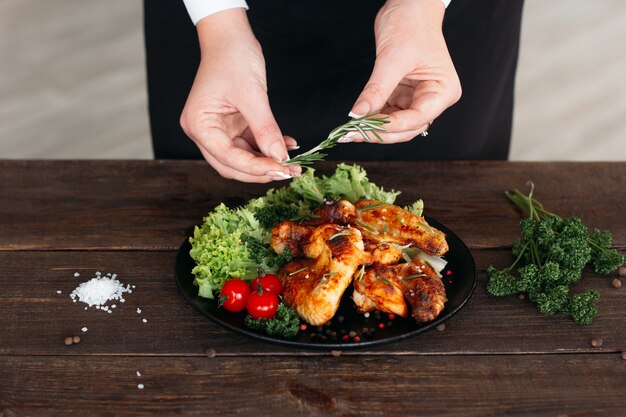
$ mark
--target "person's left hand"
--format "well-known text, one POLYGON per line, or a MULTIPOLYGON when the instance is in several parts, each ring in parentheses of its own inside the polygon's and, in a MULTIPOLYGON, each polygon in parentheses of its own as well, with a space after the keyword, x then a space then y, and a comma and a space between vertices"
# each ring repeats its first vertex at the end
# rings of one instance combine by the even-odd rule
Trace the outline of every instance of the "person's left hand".
MULTIPOLYGON (((445 9, 441 0, 388 0, 378 13, 375 21, 376 59, 372 75, 350 112, 350 117, 359 117, 377 111, 389 115, 390 123, 385 125, 386 131, 380 134, 385 143, 394 143, 408 141, 428 129, 431 123, 446 109, 461 98, 461 86, 442 33, 442 22, 445 9)), ((364 139, 359 135, 355 135, 347 140, 360 141, 364 139)))

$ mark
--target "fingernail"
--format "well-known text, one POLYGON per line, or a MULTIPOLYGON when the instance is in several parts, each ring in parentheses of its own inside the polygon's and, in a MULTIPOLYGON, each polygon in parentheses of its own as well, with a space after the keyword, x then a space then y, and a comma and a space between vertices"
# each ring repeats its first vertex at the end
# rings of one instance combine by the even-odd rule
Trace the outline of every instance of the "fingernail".
POLYGON ((344 135, 338 139, 338 143, 348 143, 353 141, 352 137, 355 136, 356 132, 349 132, 345 135, 344 135))
POLYGON ((265 174, 275 180, 290 179, 292 178, 292 176, 283 172, 279 171, 270 171, 265 174))
POLYGON ((276 161, 279 162, 283 162, 289 159, 289 156, 286 154, 284 144, 279 141, 275 141, 269 148, 269 152, 271 157, 276 161))
POLYGON ((292 146, 287 146, 287 149, 290 150, 295 150, 300 149, 300 146, 298 145, 290 145, 292 146))
POLYGON ((298 178, 302 176, 301 172, 295 171, 290 171, 290 173, 293 178, 298 178))
POLYGON ((354 118, 361 118, 366 114, 359 114, 355 113, 352 111, 350 111, 348 115, 349 117, 354 118))

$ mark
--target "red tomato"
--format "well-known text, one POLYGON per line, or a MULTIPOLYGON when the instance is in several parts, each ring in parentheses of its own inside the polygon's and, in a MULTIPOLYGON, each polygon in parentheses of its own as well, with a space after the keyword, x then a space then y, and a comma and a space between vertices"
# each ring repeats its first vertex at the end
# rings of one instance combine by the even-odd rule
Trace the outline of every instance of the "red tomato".
POLYGON ((253 319, 270 319, 276 316, 279 300, 277 295, 271 292, 262 290, 262 288, 258 288, 257 292, 253 292, 248 296, 247 303, 247 311, 253 319))
POLYGON ((219 305, 228 311, 233 312, 242 312, 246 307, 247 299, 250 294, 250 289, 248 284, 242 280, 238 279, 231 279, 226 281, 221 290, 219 298, 219 305))
POLYGON ((277 276, 273 274, 265 274, 264 276, 258 277, 254 279, 251 283, 251 292, 256 292, 260 283, 261 288, 266 292, 270 292, 276 295, 280 295, 282 290, 281 282, 277 276))

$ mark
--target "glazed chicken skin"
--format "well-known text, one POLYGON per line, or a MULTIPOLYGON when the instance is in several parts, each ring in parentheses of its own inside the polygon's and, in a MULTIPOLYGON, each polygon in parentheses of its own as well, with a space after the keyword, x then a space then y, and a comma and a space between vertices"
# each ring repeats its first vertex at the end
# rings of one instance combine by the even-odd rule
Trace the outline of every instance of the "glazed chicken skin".
POLYGON ((434 320, 442 311, 447 300, 443 283, 436 271, 427 263, 416 257, 411 262, 394 265, 375 265, 368 269, 361 279, 355 280, 353 298, 357 306, 358 311, 363 312, 371 311, 375 309, 385 312, 393 313, 407 317, 405 299, 410 303, 413 318, 418 322, 428 322, 434 320), (404 304, 404 310, 400 307, 404 304))
POLYGON ((284 221, 273 227, 270 243, 276 253, 281 254, 288 248, 294 257, 301 257, 304 255, 303 244, 307 241, 313 230, 313 227, 304 226, 292 221, 284 221))
POLYGON ((423 217, 414 214, 392 204, 386 204, 376 200, 359 200, 355 205, 357 214, 356 225, 363 232, 365 239, 376 239, 383 242, 392 243, 403 246, 408 245, 419 248, 431 255, 441 256, 448 251, 448 245, 444 233, 430 226, 423 217))
POLYGON ((428 264, 418 258, 404 263, 404 248, 416 247, 431 255, 441 255, 449 250, 444 233, 430 226, 423 217, 413 214, 397 206, 374 200, 360 200, 355 205, 345 200, 327 201, 312 212, 312 216, 300 222, 283 221, 272 229, 271 246, 279 254, 289 249, 296 259, 284 265, 279 272, 283 288, 283 298, 286 304, 295 309, 299 316, 312 325, 323 325, 335 315, 345 291, 353 281, 354 289, 352 296, 358 311, 363 313, 376 310, 408 317, 410 311, 417 322, 429 322, 441 313, 447 300, 444 286, 437 272, 428 264), (364 271, 354 281, 355 273, 361 267, 364 271))
POLYGON ((304 219, 301 223, 304 225, 314 226, 318 226, 323 224, 330 223, 341 225, 355 225, 356 217, 356 209, 353 204, 346 200, 332 200, 324 202, 320 207, 312 211, 312 216, 304 219))
POLYGON ((354 288, 352 297, 357 309, 361 313, 366 313, 375 310, 387 313, 392 313, 406 318, 408 315, 408 308, 404 298, 404 294, 399 286, 393 282, 379 277, 371 273, 365 273, 361 276, 357 277, 354 281, 354 288))
POLYGON ((352 281, 355 272, 359 266, 372 263, 372 255, 364 251, 361 233, 358 229, 332 224, 325 224, 314 229, 302 247, 307 260, 300 259, 288 263, 281 268, 279 274, 283 287, 283 298, 286 304, 293 308, 304 320, 313 325, 322 325, 330 320, 335 314, 345 291, 352 281))
POLYGON ((391 243, 387 243, 382 239, 375 236, 365 231, 363 239, 365 250, 373 255, 373 264, 389 265, 396 264, 403 259, 403 255, 402 250, 398 248, 398 246, 391 243))

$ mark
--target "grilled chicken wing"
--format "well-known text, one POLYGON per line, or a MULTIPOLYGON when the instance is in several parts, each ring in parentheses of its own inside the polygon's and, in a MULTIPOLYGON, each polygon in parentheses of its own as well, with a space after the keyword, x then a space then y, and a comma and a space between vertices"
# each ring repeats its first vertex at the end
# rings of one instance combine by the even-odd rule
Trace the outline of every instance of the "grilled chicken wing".
POLYGON ((302 222, 303 225, 316 226, 329 223, 344 225, 354 225, 356 218, 356 210, 353 204, 346 200, 333 200, 331 201, 327 201, 312 212, 312 216, 304 219, 302 222))
POLYGON ((365 250, 373 255, 373 264, 382 264, 387 265, 396 264, 403 259, 402 250, 395 245, 391 243, 386 242, 382 239, 376 236, 366 232, 363 239, 365 250))
POLYGON ((395 205, 385 204, 375 200, 361 200, 356 203, 356 225, 363 233, 365 238, 370 239, 376 238, 385 242, 401 245, 410 245, 420 248, 426 253, 439 256, 445 254, 448 250, 445 234, 429 225, 424 218, 409 212, 395 205))
POLYGON ((404 317, 408 317, 408 308, 404 298, 404 294, 398 284, 385 278, 380 277, 373 273, 366 273, 361 277, 354 279, 354 289, 352 297, 359 312, 364 313, 375 310, 377 310, 388 313, 393 313, 404 317))
POLYGON ((327 322, 333 317, 337 310, 343 294, 351 282, 355 271, 360 265, 372 263, 372 256, 364 251, 360 231, 354 228, 330 224, 325 224, 314 230, 303 248, 305 255, 314 260, 295 260, 282 267, 279 275, 283 285, 283 298, 286 304, 294 308, 303 319, 313 325, 321 325, 327 322))
POLYGON ((366 272, 361 280, 355 281, 353 298, 357 304, 357 308, 363 312, 370 311, 375 308, 384 312, 391 312, 402 315, 400 311, 398 293, 399 291, 409 303, 412 310, 412 315, 417 322, 426 322, 434 320, 442 311, 447 300, 443 283, 436 272, 430 265, 419 259, 414 259, 409 263, 405 263, 394 265, 375 265, 366 272))
POLYGON ((272 234, 270 243, 275 252, 279 254, 283 253, 286 248, 289 248, 294 257, 300 257, 304 255, 303 246, 307 241, 313 230, 313 228, 301 225, 292 221, 284 221, 276 225, 272 230, 272 234))

